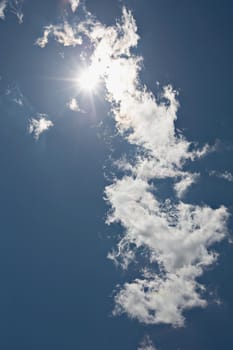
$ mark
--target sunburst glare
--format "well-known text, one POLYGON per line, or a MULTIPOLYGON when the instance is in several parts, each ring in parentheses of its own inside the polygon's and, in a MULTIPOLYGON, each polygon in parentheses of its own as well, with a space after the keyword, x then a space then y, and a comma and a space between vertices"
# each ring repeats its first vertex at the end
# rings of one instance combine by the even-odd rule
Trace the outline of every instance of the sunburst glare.
POLYGON ((96 67, 91 66, 87 68, 86 68, 83 70, 82 71, 78 78, 78 84, 81 90, 91 93, 97 90, 98 86, 100 83, 100 75, 98 71, 99 70, 93 69, 96 67))

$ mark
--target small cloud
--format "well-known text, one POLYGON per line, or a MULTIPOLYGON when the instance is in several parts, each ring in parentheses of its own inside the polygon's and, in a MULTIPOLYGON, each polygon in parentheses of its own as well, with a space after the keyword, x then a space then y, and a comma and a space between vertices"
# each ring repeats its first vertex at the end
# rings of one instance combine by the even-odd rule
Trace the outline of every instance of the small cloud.
POLYGON ((78 112, 81 111, 78 103, 76 99, 77 98, 72 98, 68 104, 66 105, 68 106, 70 110, 78 112))
POLYGON ((22 107, 23 106, 23 102, 21 98, 14 98, 13 101, 14 102, 18 105, 22 107))
POLYGON ((209 174, 210 176, 214 176, 220 178, 221 178, 229 182, 233 182, 233 174, 230 172, 226 171, 222 173, 214 170, 212 171, 210 171, 209 174))
POLYGON ((139 350, 156 350, 156 349, 153 344, 149 336, 147 336, 149 335, 145 336, 138 349, 139 350))
POLYGON ((80 0, 69 0, 72 11, 75 12, 77 9, 80 3, 80 0))
POLYGON ((9 3, 11 10, 12 13, 15 14, 18 20, 18 23, 21 24, 23 23, 23 19, 24 15, 22 11, 23 1, 25 0, 11 0, 9 3))
POLYGON ((28 130, 30 134, 34 134, 33 135, 36 140, 38 140, 41 134, 45 131, 52 127, 53 125, 52 121, 48 120, 46 114, 38 114, 36 118, 30 118, 28 130))
POLYGON ((22 8, 24 0, 2 0, 0 3, 0 19, 5 19, 5 13, 4 13, 7 7, 9 7, 10 11, 17 17, 19 24, 22 24, 24 15, 22 11, 22 8))
POLYGON ((20 89, 17 85, 17 84, 12 83, 14 84, 10 84, 5 90, 4 93, 7 98, 9 101, 14 103, 21 107, 22 107, 26 104, 27 106, 27 100, 23 94, 20 89))
POLYGON ((0 3, 0 19, 4 20, 5 18, 5 10, 7 6, 7 2, 6 0, 2 0, 0 3))
POLYGON ((37 39, 35 43, 37 45, 43 48, 48 44, 49 36, 52 35, 58 43, 62 44, 65 46, 72 46, 74 47, 82 44, 82 39, 78 34, 78 29, 76 28, 72 28, 66 21, 64 24, 58 25, 49 25, 44 27, 44 31, 43 36, 37 39))
POLYGON ((199 176, 199 174, 197 173, 184 173, 184 174, 179 182, 177 182, 174 186, 176 193, 178 198, 182 198, 186 193, 189 187, 196 182, 199 176))

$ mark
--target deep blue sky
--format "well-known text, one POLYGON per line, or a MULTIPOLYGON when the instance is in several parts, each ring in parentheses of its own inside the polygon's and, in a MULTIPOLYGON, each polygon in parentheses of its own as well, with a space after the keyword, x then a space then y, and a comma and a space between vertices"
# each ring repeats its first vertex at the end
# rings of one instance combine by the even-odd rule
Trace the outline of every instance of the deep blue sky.
MULTIPOLYGON (((41 34, 43 26, 52 23, 57 23, 61 18, 61 7, 57 0, 26 0, 23 8, 24 22, 20 26, 13 14, 7 14, 6 19, 0 21, 0 156, 0 214, 1 218, 0 257, 0 348, 6 350, 68 349, 135 350, 145 334, 149 334, 159 350, 215 350, 233 348, 233 285, 232 276, 233 256, 232 247, 226 242, 217 247, 221 254, 217 266, 206 273, 204 277, 205 283, 222 299, 222 305, 211 305, 205 310, 194 309, 187 314, 186 328, 174 329, 169 326, 145 326, 124 316, 112 317, 113 301, 112 292, 117 284, 128 278, 105 257, 113 245, 118 227, 106 227, 104 220, 107 208, 103 198, 103 188, 108 183, 103 173, 103 167, 111 153, 109 142, 119 149, 125 146, 118 140, 111 140, 112 127, 108 107, 104 100, 96 99, 94 112, 87 98, 83 97, 83 103, 88 105, 86 114, 76 114, 67 110, 66 103, 75 92, 74 84, 63 78, 72 77, 77 68, 79 48, 64 49, 53 41, 43 50, 33 44, 41 34), (38 113, 47 113, 54 123, 54 127, 46 133, 36 142, 27 132, 28 118, 38 113), (23 94, 23 108, 11 101, 23 94), (65 52, 65 58, 61 57, 60 52, 65 52)), ((233 65, 233 30, 232 25, 233 5, 231 1, 131 0, 126 1, 108 0, 86 0, 86 7, 106 24, 113 24, 120 15, 122 3, 133 10, 141 39, 137 50, 144 58, 144 68, 141 74, 143 80, 152 90, 156 91, 156 80, 163 84, 171 83, 180 93, 179 99, 181 106, 176 126, 183 130, 188 139, 213 144, 219 139, 218 150, 194 165, 202 174, 199 184, 191 189, 187 196, 189 202, 204 202, 214 207, 224 203, 232 213, 233 203, 233 183, 207 175, 210 170, 227 171, 233 172, 232 156, 233 152, 233 65)), ((230 219, 230 233, 233 225, 230 219)))

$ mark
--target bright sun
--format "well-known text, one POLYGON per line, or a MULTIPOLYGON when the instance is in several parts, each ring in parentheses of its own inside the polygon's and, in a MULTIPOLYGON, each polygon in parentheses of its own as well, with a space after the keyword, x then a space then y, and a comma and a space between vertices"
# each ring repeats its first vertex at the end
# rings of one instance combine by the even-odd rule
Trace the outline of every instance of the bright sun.
POLYGON ((78 84, 82 90, 89 92, 93 92, 97 87, 99 83, 100 79, 100 77, 98 71, 95 70, 94 67, 90 67, 85 69, 81 72, 81 73, 78 79, 78 84))

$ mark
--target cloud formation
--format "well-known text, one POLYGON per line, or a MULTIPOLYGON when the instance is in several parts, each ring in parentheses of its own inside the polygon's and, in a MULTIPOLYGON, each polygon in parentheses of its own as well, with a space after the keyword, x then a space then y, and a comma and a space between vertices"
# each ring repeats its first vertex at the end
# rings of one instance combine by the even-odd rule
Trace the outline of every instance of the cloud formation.
POLYGON ((70 5, 73 12, 75 12, 77 9, 79 5, 80 1, 81 0, 69 0, 70 5))
POLYGON ((5 11, 8 6, 10 10, 17 18, 20 25, 21 24, 23 23, 23 13, 22 9, 23 3, 24 0, 2 0, 0 3, 0 19, 5 19, 5 11))
POLYGON ((75 47, 77 45, 81 45, 82 43, 82 38, 78 34, 77 28, 72 28, 70 24, 68 22, 64 22, 64 24, 58 25, 49 25, 44 27, 44 31, 43 36, 37 39, 35 43, 37 45, 43 48, 47 45, 49 40, 49 36, 53 36, 56 41, 61 44, 65 46, 71 46, 75 47))
POLYGON ((11 10, 12 13, 15 14, 18 20, 19 24, 22 24, 23 23, 23 19, 24 15, 22 10, 23 2, 25 0, 10 0, 9 3, 11 10))
POLYGON ((143 340, 138 348, 138 350, 156 350, 156 349, 153 344, 149 336, 145 336, 143 340))
POLYGON ((52 127, 53 125, 52 121, 48 120, 46 114, 39 114, 35 117, 37 118, 32 118, 29 120, 29 124, 28 129, 29 133, 33 135, 36 140, 38 140, 41 134, 45 131, 52 127))
MULTIPOLYGON (((218 254, 210 248, 225 238, 227 230, 228 211, 224 206, 214 209, 206 205, 195 205, 181 201, 190 185, 198 181, 199 173, 191 173, 183 170, 187 161, 193 161, 205 155, 212 149, 207 145, 199 149, 196 144, 187 140, 175 127, 179 105, 177 98, 179 94, 170 85, 163 88, 156 96, 139 80, 143 59, 131 52, 137 47, 139 38, 136 23, 130 11, 123 7, 122 19, 112 26, 105 26, 89 14, 87 19, 72 28, 68 27, 72 43, 82 42, 81 36, 87 36, 94 50, 89 58, 90 67, 104 84, 106 89, 106 100, 111 104, 111 108, 118 132, 130 144, 135 145, 137 150, 133 158, 124 157, 115 163, 124 175, 115 178, 114 182, 105 188, 105 198, 110 207, 106 224, 120 223, 124 230, 122 237, 113 251, 107 256, 125 269, 136 260, 138 255, 143 253, 148 267, 138 271, 139 277, 126 283, 119 288, 115 296, 115 315, 123 313, 146 324, 166 323, 175 326, 183 326, 185 321, 183 311, 196 307, 203 307, 207 305, 205 287, 198 282, 198 278, 202 275, 207 267, 216 262, 218 254), (160 199, 157 188, 157 180, 170 181, 174 196, 165 200, 160 199)), ((63 28, 70 25, 66 23, 61 26, 46 26, 43 38, 39 39, 37 44, 43 47, 47 44, 49 35, 53 34, 57 41, 66 46, 67 31, 63 28)))
POLYGON ((3 19, 4 21, 5 17, 5 10, 7 6, 7 0, 2 0, 0 3, 0 19, 3 19))
POLYGON ((135 21, 130 11, 123 8, 122 20, 114 26, 107 27, 96 21, 79 26, 91 41, 94 48, 91 58, 91 64, 103 79, 107 91, 106 98, 111 104, 118 131, 130 143, 139 147, 140 151, 133 161, 124 160, 121 164, 127 173, 105 189, 105 197, 111 208, 107 221, 108 224, 120 223, 124 229, 125 234, 118 244, 117 249, 108 256, 126 268, 134 260, 138 251, 143 248, 147 250, 148 268, 141 272, 141 277, 124 285, 115 296, 116 307, 113 314, 125 312, 131 317, 148 324, 166 323, 181 327, 184 323, 183 311, 195 307, 205 307, 207 303, 203 296, 205 288, 197 282, 197 278, 203 274, 205 268, 216 261, 218 255, 210 250, 211 245, 225 238, 228 213, 225 207, 214 209, 207 206, 199 206, 169 199, 162 201, 156 196, 156 179, 173 179, 174 189, 180 199, 191 184, 197 180, 198 174, 185 173, 182 169, 187 160, 192 161, 205 155, 209 149, 208 144, 202 149, 198 149, 181 134, 176 131, 175 126, 179 104, 177 100, 177 92, 170 86, 165 87, 159 96, 155 96, 139 80, 142 58, 132 54, 131 49, 137 46, 139 38, 135 21), (156 265, 158 270, 152 267, 156 265))
POLYGON ((230 172, 226 171, 222 172, 214 171, 210 171, 209 174, 211 176, 215 176, 219 178, 221 178, 229 182, 233 182, 233 174, 230 172))

